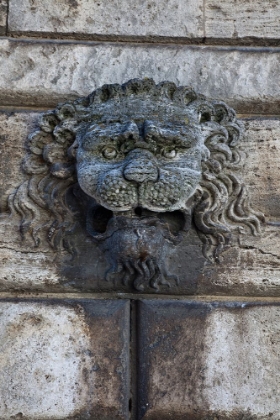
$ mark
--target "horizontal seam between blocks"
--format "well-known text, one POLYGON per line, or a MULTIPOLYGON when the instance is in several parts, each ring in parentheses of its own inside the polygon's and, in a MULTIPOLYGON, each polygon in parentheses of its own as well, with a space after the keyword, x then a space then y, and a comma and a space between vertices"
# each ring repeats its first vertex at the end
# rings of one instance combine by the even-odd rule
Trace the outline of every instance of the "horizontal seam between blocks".
POLYGON ((46 299, 76 299, 111 300, 155 300, 159 301, 164 300, 173 300, 179 302, 183 301, 212 303, 217 302, 225 303, 238 302, 242 303, 273 304, 280 305, 280 297, 260 296, 220 295, 172 295, 164 294, 160 295, 142 294, 137 295, 128 293, 95 293, 85 292, 81 293, 61 292, 29 292, 23 293, 10 291, 12 292, 0 292, 0 302, 6 300, 13 300, 22 299, 27 300, 46 299))
POLYGON ((185 37, 153 36, 129 35, 114 35, 76 33, 44 32, 34 31, 11 31, 6 34, 8 35, 0 37, 1 38, 8 38, 16 40, 25 40, 42 42, 55 41, 62 43, 64 42, 77 43, 97 42, 129 44, 137 44, 182 45, 186 45, 222 47, 252 47, 259 48, 263 47, 272 48, 280 48, 280 38, 266 38, 254 37, 232 38, 221 38, 195 37, 191 38, 185 37))

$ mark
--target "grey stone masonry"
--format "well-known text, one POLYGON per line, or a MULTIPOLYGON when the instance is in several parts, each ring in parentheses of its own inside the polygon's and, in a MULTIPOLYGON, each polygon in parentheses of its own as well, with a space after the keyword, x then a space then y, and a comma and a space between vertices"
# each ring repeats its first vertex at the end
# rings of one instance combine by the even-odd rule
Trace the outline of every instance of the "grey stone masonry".
POLYGON ((144 37, 150 40, 164 38, 187 40, 200 40, 204 38, 216 41, 241 39, 278 40, 280 35, 279 19, 280 13, 280 6, 278 0, 243 0, 233 3, 229 0, 220 1, 216 0, 203 0, 141 1, 124 1, 110 0, 105 2, 101 0, 79 0, 71 1, 65 0, 58 2, 54 0, 46 1, 35 0, 31 2, 27 0, 10 0, 9 24, 8 29, 10 33, 27 33, 39 36, 56 34, 56 36, 67 35, 78 37, 94 36, 123 38, 144 37))
POLYGON ((279 39, 280 33, 279 19, 280 13, 280 4, 278 0, 243 0, 236 2, 229 0, 206 0, 205 11, 205 33, 208 38, 217 39, 221 39, 225 38, 230 39, 243 38, 247 37, 265 39, 279 39))
POLYGON ((64 0, 58 2, 54 0, 43 1, 37 0, 31 2, 27 0, 10 0, 9 17, 9 32, 23 32, 52 33, 88 34, 126 36, 151 36, 203 38, 203 0, 188 1, 168 0, 163 1, 137 0, 122 1, 112 0, 78 0, 70 1, 64 0))
POLYGON ((39 420, 56 419, 89 419, 97 420, 128 419, 129 378, 129 301, 121 301, 81 299, 0 299, 0 396, 0 420, 17 419, 39 420))
POLYGON ((89 94, 94 89, 106 83, 122 83, 134 77, 142 78, 151 77, 157 82, 167 80, 183 85, 191 85, 197 92, 212 98, 224 100, 238 112, 248 112, 274 114, 279 111, 280 90, 277 76, 280 72, 280 49, 274 48, 179 46, 169 46, 143 45, 99 43, 39 42, 2 39, 0 43, 0 72, 3 76, 0 80, 0 101, 2 105, 54 107, 60 102, 89 94))
POLYGON ((280 420, 280 110, 280 0, 0 0, 0 420, 280 420))
POLYGON ((280 329, 279 325, 280 311, 279 303, 231 301, 226 302, 204 301, 169 301, 144 301, 139 303, 139 391, 139 419, 147 419, 182 420, 188 418, 195 420, 242 420, 262 420, 267 419, 278 420, 280 416, 279 401, 280 397, 279 390, 280 371, 279 354, 280 329))

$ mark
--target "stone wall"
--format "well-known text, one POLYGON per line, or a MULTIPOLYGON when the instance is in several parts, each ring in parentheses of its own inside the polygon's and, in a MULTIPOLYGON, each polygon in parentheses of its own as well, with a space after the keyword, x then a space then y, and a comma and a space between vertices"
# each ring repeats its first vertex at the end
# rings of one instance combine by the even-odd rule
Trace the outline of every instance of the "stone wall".
POLYGON ((278 180, 280 165, 279 75, 280 71, 280 6, 277 0, 252 1, 180 0, 161 1, 71 0, 0 0, 0 168, 1 174, 0 215, 0 419, 61 420, 93 420, 174 420, 279 420, 280 416, 280 326, 280 186, 278 180), (89 263, 84 257, 89 251, 86 243, 76 265, 69 260, 63 271, 58 263, 61 254, 43 243, 38 246, 21 238, 18 221, 9 213, 8 198, 24 180, 28 180, 22 166, 28 134, 36 129, 41 112, 55 108, 58 103, 84 96, 106 83, 123 83, 130 79, 150 77, 157 82, 168 80, 180 85, 189 85, 207 97, 224 101, 235 109, 246 130, 241 148, 246 158, 240 173, 248 189, 253 207, 264 213, 266 220, 260 236, 239 235, 222 255, 220 263, 211 265, 198 256, 202 246, 195 236, 187 255, 179 250, 170 263, 176 266, 181 286, 171 292, 146 295, 110 288, 103 277, 105 262, 101 252, 96 248, 89 263))

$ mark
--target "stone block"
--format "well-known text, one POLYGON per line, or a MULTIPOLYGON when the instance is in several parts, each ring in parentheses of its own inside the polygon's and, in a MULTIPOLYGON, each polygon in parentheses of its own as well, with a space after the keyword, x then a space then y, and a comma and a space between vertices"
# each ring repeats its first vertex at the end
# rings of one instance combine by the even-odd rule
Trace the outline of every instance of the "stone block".
POLYGON ((243 302, 219 302, 179 301, 172 300, 160 301, 141 301, 139 308, 139 398, 139 419, 156 420, 181 420, 189 418, 195 420, 262 420, 267 419, 278 420, 280 416, 279 402, 280 398, 279 385, 280 375, 279 352, 280 329, 279 324, 280 310, 279 303, 257 302, 253 303, 243 302))
POLYGON ((207 0, 205 6, 205 36, 208 38, 220 39, 225 38, 229 39, 236 38, 243 38, 245 37, 265 39, 278 39, 280 35, 279 19, 280 15, 280 3, 276 0, 242 0, 233 4, 230 0, 219 1, 217 0, 207 0))
POLYGON ((251 237, 243 234, 239 236, 238 244, 223 254, 223 261, 213 269, 209 266, 205 268, 198 287, 199 293, 216 293, 226 295, 229 291, 237 295, 263 294, 271 296, 278 295, 280 273, 279 256, 279 222, 280 218, 279 209, 279 200, 278 175, 280 166, 278 157, 279 119, 275 118, 265 119, 252 118, 244 120, 245 128, 245 133, 242 145, 243 150, 246 154, 245 165, 241 173, 245 183, 249 188, 252 206, 262 211, 266 218, 266 224, 263 228, 263 233, 261 237, 251 237))
POLYGON ((0 220, 1 242, 0 246, 1 250, 0 275, 4 289, 24 289, 32 284, 38 290, 43 290, 47 284, 50 291, 54 286, 57 291, 62 290, 59 286, 59 277, 54 265, 55 255, 53 251, 42 246, 36 250, 32 247, 23 244, 18 227, 13 223, 13 219, 8 216, 9 212, 8 205, 8 197, 25 179, 25 176, 22 170, 22 162, 24 157, 26 140, 29 133, 34 130, 38 117, 38 113, 34 112, 28 112, 10 113, 0 112, 0 141, 0 170, 2 181, 0 189, 0 220))
MULTIPOLYGON (((177 274, 180 280, 179 285, 171 290, 175 294, 223 294, 270 296, 280 296, 280 288, 279 207, 280 194, 278 178, 279 166, 279 153, 280 121, 276 118, 253 118, 244 120, 245 128, 245 135, 241 144, 243 151, 246 155, 244 168, 239 171, 249 191, 253 208, 258 209, 266 215, 267 223, 260 238, 242 234, 235 238, 230 248, 223 253, 220 264, 207 264, 201 252, 201 242, 194 231, 187 235, 174 254, 168 257, 167 265, 170 272, 177 274)), ((88 237, 81 235, 79 248, 80 252, 76 259, 72 261, 67 251, 57 251, 49 246, 46 240, 36 246, 32 240, 22 240, 19 227, 19 218, 9 216, 9 210, 7 205, 8 197, 25 179, 22 170, 22 160, 25 154, 25 142, 28 133, 36 127, 39 114, 35 112, 22 112, 12 113, 0 112, 0 121, 1 140, 0 147, 1 162, 0 167, 2 183, 0 198, 1 215, 0 220, 0 290, 63 292, 86 291, 92 292, 127 291, 124 286, 105 281, 105 273, 108 267, 103 254, 88 237)), ((167 289, 162 293, 169 293, 171 289, 167 289)))
POLYGON ((7 211, 7 198, 15 189, 18 185, 20 179, 24 182, 22 167, 21 163, 24 157, 25 152, 24 145, 28 135, 35 129, 38 118, 38 112, 24 112, 12 113, 0 111, 0 125, 1 129, 0 134, 0 167, 1 177, 6 181, 1 183, 0 188, 0 213, 7 211))
POLYGON ((58 419, 105 419, 128 419, 129 382, 128 378, 129 354, 129 305, 128 301, 92 300, 42 300, 38 299, 26 300, 18 300, 1 299, 0 304, 0 395, 0 416, 2 420, 15 419, 37 420, 58 419))
POLYGON ((94 89, 106 83, 122 83, 132 78, 152 77, 157 82, 169 80, 182 85, 190 85, 198 92, 204 94, 208 97, 223 100, 239 112, 277 114, 279 107, 280 93, 278 79, 274 76, 280 73, 280 54, 278 48, 248 48, 189 46, 170 45, 159 48, 155 45, 131 45, 86 43, 42 42, 12 40, 0 40, 0 72, 2 76, 0 83, 0 101, 2 105, 23 106, 55 107, 57 103, 89 94, 94 89))
POLYGON ((2 35, 6 35, 7 11, 8 5, 7 0, 0 0, 0 36, 2 35))
POLYGON ((33 1, 24 0, 19 3, 15 0, 11 0, 9 8, 9 32, 28 32, 66 34, 88 34, 108 36, 146 36, 151 37, 155 36, 186 37, 203 37, 203 0, 183 2, 176 0, 166 0, 162 2, 144 0, 128 1, 119 1, 115 0, 101 1, 76 0, 72 1, 65 0, 58 2, 54 0, 44 1, 37 0, 33 1))
POLYGON ((278 117, 261 119, 257 118, 248 118, 244 120, 245 130, 245 134, 242 143, 243 149, 246 154, 246 159, 244 175, 246 176, 246 181, 251 185, 253 205, 261 209, 266 215, 269 220, 277 221, 279 218, 279 205, 280 195, 279 197, 277 174, 280 168, 279 155, 279 149, 280 121, 278 117), (259 181, 261 177, 261 183, 259 181))

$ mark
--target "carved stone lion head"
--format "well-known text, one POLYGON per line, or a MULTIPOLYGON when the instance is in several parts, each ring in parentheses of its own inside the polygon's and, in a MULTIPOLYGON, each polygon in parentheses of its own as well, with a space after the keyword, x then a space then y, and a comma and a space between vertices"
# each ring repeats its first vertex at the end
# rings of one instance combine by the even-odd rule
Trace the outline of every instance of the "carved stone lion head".
POLYGON ((141 207, 156 212, 164 212, 185 209, 187 200, 194 194, 201 179, 202 163, 210 157, 210 151, 204 144, 204 138, 199 125, 192 124, 185 114, 181 119, 177 114, 177 120, 173 120, 168 116, 160 118, 152 114, 150 110, 143 107, 143 99, 137 98, 139 102, 137 107, 141 114, 136 117, 126 112, 124 116, 119 115, 115 118, 93 123, 77 136, 77 153, 76 157, 78 182, 84 192, 95 199, 103 206, 113 211, 126 211, 141 207), (144 109, 140 111, 141 105, 144 109))
POLYGON ((143 266, 144 254, 139 251, 131 263, 136 241, 126 232, 137 229, 143 243, 149 244, 151 224, 161 233, 160 237, 176 242, 179 233, 172 231, 172 214, 183 215, 184 223, 179 223, 181 230, 188 230, 190 223, 194 225, 204 245, 203 252, 208 260, 215 261, 230 240, 232 229, 249 228, 254 235, 259 232, 262 215, 251 209, 244 187, 237 174, 243 163, 238 145, 242 132, 242 125, 237 121, 234 111, 221 101, 208 100, 188 87, 177 86, 170 82, 163 82, 156 85, 152 79, 134 79, 122 85, 105 85, 95 91, 87 97, 60 105, 53 111, 41 115, 39 130, 29 136, 29 150, 24 163, 24 170, 29 176, 29 181, 22 184, 10 198, 10 207, 21 215, 21 235, 31 234, 37 244, 45 231, 48 242, 54 246, 67 243, 62 239, 70 233, 77 219, 85 217, 88 232, 96 239, 105 241, 108 249, 108 238, 116 238, 120 231, 125 232, 119 239, 126 251, 123 260, 120 255, 123 251, 115 252, 115 265, 122 263, 122 270, 126 266, 128 272, 136 272, 137 276, 148 276, 151 281, 159 267, 149 253, 143 266), (41 221, 41 215, 45 211, 48 215, 47 220, 41 221), (69 190, 76 198, 76 204, 69 198, 69 190))

